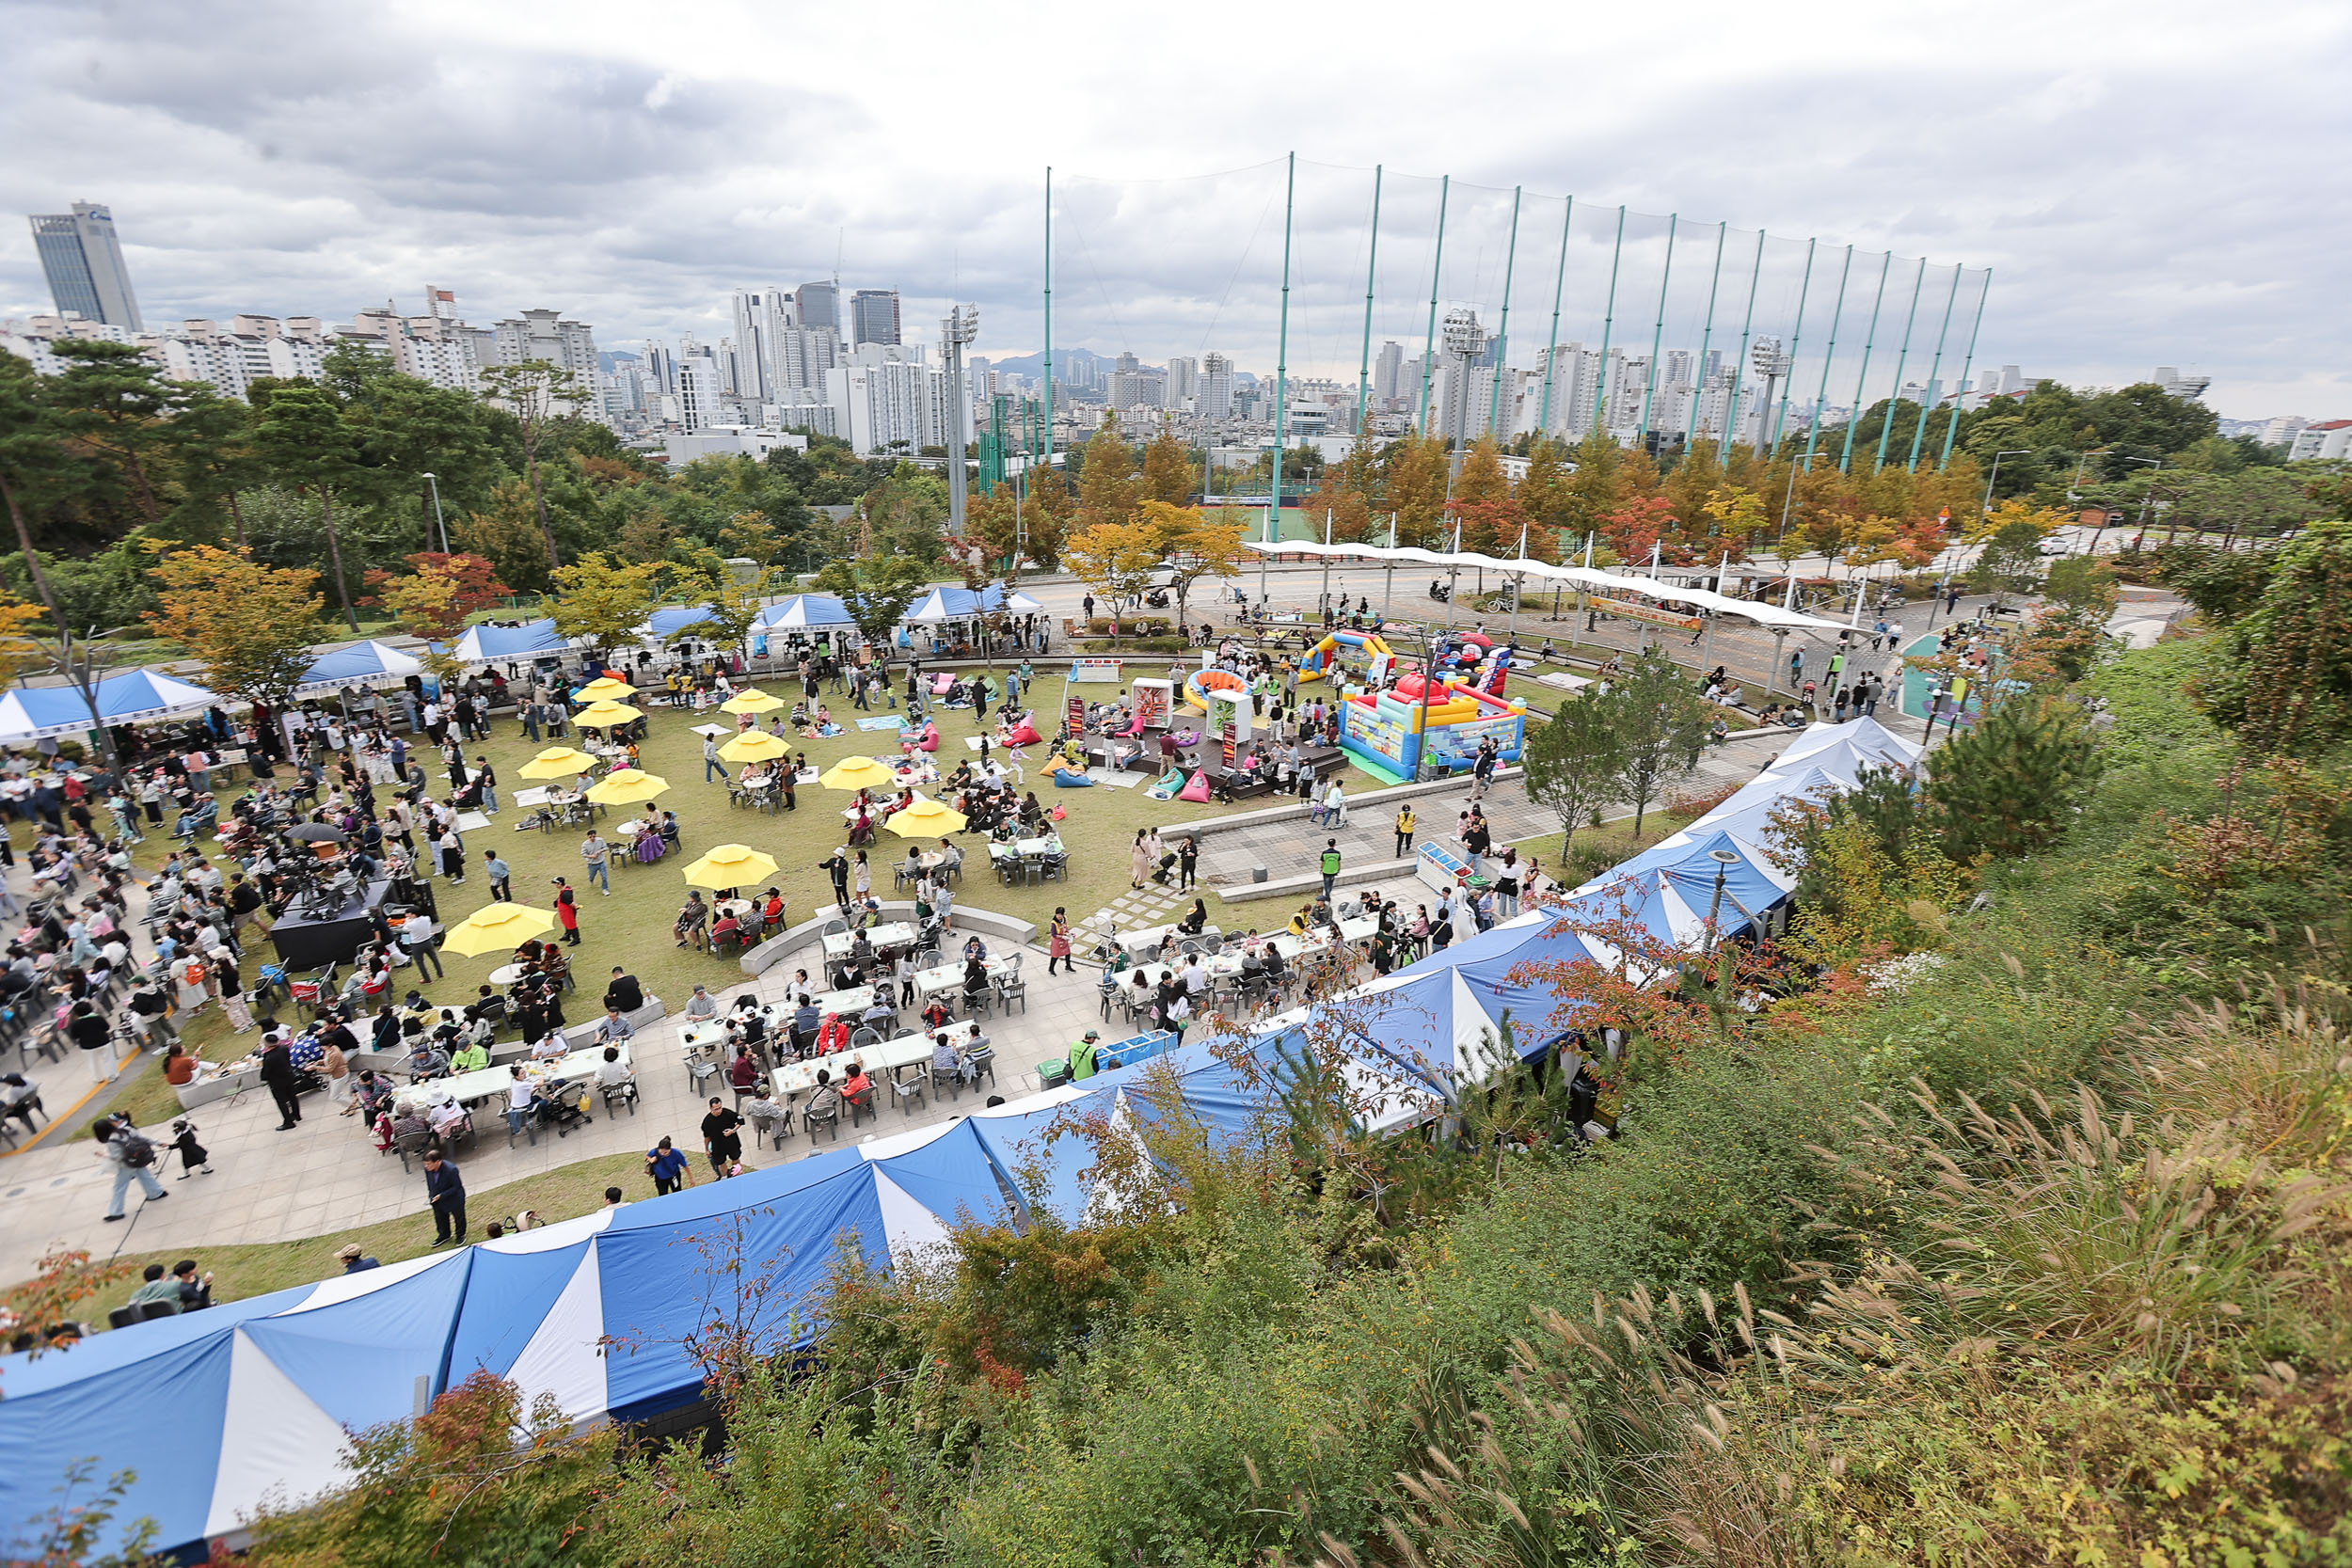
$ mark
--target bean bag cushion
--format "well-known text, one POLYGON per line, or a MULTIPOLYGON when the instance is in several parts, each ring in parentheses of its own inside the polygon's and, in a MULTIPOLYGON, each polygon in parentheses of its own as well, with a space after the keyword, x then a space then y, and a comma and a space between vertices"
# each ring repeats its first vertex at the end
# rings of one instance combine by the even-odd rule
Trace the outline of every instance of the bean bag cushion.
POLYGON ((952 674, 945 672, 935 673, 931 680, 930 690, 932 695, 943 697, 952 689, 954 678, 952 674))
POLYGON ((1065 788, 1092 787, 1095 782, 1083 771, 1063 769, 1053 772, 1053 779, 1056 786, 1065 788))
POLYGON ((1182 768, 1171 768, 1146 790, 1151 799, 1162 800, 1173 799, 1185 783, 1185 775, 1182 768))
POLYGON ((1176 798, 1189 802, 1205 802, 1211 799, 1211 787, 1205 770, 1196 770, 1176 798))
POLYGON ((1038 742, 1042 738, 1030 721, 1025 721, 1012 730, 1009 737, 1010 745, 1025 745, 1038 742))
POLYGON ((936 752, 940 746, 940 736, 935 724, 927 724, 924 734, 918 744, 921 751, 936 752))

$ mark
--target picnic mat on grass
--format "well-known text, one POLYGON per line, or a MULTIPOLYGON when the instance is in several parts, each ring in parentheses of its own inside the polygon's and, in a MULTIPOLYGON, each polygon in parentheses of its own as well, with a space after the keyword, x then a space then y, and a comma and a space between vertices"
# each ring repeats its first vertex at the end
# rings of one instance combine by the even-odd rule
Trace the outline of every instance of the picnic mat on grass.
POLYGON ((905 721, 901 717, 892 716, 860 718, 857 721, 857 727, 863 731, 898 731, 904 727, 905 721))
POLYGON ((1110 769, 1099 767, 1087 768, 1087 776, 1100 784, 1120 788, 1131 788, 1158 775, 1110 769))

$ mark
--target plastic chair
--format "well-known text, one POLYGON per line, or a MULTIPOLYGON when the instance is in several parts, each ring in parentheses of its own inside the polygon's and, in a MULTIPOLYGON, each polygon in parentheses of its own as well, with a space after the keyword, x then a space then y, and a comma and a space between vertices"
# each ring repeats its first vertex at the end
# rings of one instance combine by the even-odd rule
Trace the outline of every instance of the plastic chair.
POLYGON ((997 1006, 1009 1016, 1014 1004, 1018 1003, 1025 1016, 1026 990, 1025 982, 1015 977, 999 983, 995 999, 997 1006))
POLYGON ((812 1108, 803 1112, 803 1119, 812 1140, 820 1126, 827 1132, 833 1141, 837 1141, 839 1133, 839 1113, 837 1109, 820 1115, 812 1108))
POLYGON ((430 1132, 396 1133, 392 1149, 400 1158, 404 1171, 408 1171, 411 1154, 421 1157, 434 1145, 434 1136, 430 1132))
POLYGON ((920 1098, 927 1101, 931 1080, 930 1070, 927 1063, 907 1064, 891 1070, 885 1079, 894 1099, 901 1104, 903 1114, 911 1115, 914 1101, 920 1098))
POLYGON ((963 992, 964 1017, 968 1020, 987 1019, 993 1016, 993 988, 963 992))

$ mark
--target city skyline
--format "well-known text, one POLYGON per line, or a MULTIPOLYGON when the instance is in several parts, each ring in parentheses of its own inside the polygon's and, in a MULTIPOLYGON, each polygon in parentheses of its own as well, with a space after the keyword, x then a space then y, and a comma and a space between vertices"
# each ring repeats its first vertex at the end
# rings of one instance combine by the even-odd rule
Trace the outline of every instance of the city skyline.
MULTIPOLYGON (((1354 29, 1272 24, 1320 67, 1305 79, 1181 33, 1139 51, 1132 27, 1054 28, 1052 110, 1002 137, 958 139, 944 110, 913 106, 1035 65, 1031 53, 989 29, 873 72, 846 18, 782 20, 733 6, 699 5, 657 39, 617 7, 497 12, 416 2, 317 28, 315 8, 291 2, 233 14, 121 14, 9 0, 25 87, 0 113, 17 154, 0 172, 0 198, 29 215, 85 200, 112 206, 150 318, 307 309, 339 317, 433 276, 474 299, 549 301, 612 341, 721 335, 732 289, 817 277, 898 290, 907 339, 928 338, 951 299, 981 304, 984 356, 1039 348, 1043 168, 1069 161, 1136 180, 1058 179, 1057 342, 1155 358, 1200 355, 1200 317, 1244 363, 1272 363, 1279 260, 1263 222, 1287 148, 1327 176, 1299 212, 1293 368, 1353 374, 1339 331, 1359 277, 1370 166, 1390 161, 1394 216, 1382 215, 1382 309, 1406 314, 1428 225, 1411 208, 1450 169, 1457 200, 1484 200, 1486 229, 1447 261, 1471 280, 1446 296, 1494 311, 1501 197, 1513 187, 1802 239, 1994 269, 1986 353, 2077 383, 2119 384, 2160 361, 2213 376, 2208 402, 2226 416, 2326 415, 2352 401, 2352 330, 2331 306, 2337 242, 2296 172, 2343 147, 2325 87, 2352 55, 2352 20, 2334 8, 2290 5, 2278 20, 2293 49, 2198 9, 1987 4, 1964 17, 1898 17, 1846 4, 1811 7, 1798 27, 1735 7, 1702 6, 1671 51, 1643 45, 1639 72, 1568 74, 1641 31, 1631 15, 1566 20, 1532 18, 1511 50, 1437 31, 1409 68, 1354 29), (1483 72, 1483 92, 1525 110, 1492 119, 1442 113, 1407 85, 1428 71, 1483 72), (1138 118, 1134 103, 1206 84, 1216 114, 1138 118), (332 99, 286 89, 326 70, 330 52, 372 70, 332 99), (2221 205, 2202 219, 2146 200, 2150 190, 2206 191, 2221 205), (1092 195, 1134 217, 1125 230, 1089 215, 1092 195)), ((49 303, 29 231, 0 231, 0 316, 49 303)), ((917 4, 905 18, 916 37, 959 27, 947 12, 917 4)))

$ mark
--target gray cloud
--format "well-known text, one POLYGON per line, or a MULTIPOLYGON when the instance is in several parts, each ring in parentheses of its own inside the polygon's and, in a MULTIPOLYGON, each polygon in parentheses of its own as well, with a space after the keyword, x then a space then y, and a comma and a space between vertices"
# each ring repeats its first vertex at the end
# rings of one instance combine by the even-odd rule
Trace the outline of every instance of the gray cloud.
MULTIPOLYGON (((1042 166, 1137 179, 1057 179, 1056 338, 1156 358, 1217 346, 1271 369, 1280 255, 1281 149, 1330 162, 1302 164, 1293 243, 1292 370, 1353 377, 1361 334, 1371 163, 1387 163, 1374 330, 1416 348, 1426 321, 1437 169, 1454 169, 1440 294, 1498 319, 1505 255, 1514 256, 1512 341, 1532 350, 1548 327, 1562 191, 1592 213, 1681 214, 1665 341, 1698 345, 1717 220, 1729 223, 1724 287, 1743 299, 1756 227, 1771 230, 1754 329, 1786 328, 1806 237, 1995 270, 1979 361, 2088 380, 2135 379, 2158 361, 2204 369, 2225 413, 2352 414, 2352 329, 2341 303, 2347 221, 2327 198, 2352 131, 2343 105, 2352 24, 2341 7, 2289 2, 2255 26, 2202 8, 1994 1, 1896 13, 1843 0, 1773 11, 1706 1, 1662 13, 1442 15, 1393 4, 1298 16, 1213 4, 1177 16, 1070 6, 981 13, 932 2, 800 15, 721 0, 660 7, 407 0, 389 6, 0 3, 13 87, 0 112, 0 192, 18 214, 87 198, 113 204, 151 319, 246 310, 336 315, 440 283, 481 321, 544 303, 595 323, 602 343, 720 327, 728 288, 827 275, 839 246, 845 283, 901 287, 911 326, 927 338, 950 294, 982 303, 984 352, 1025 353, 1039 340, 1042 166), (1508 187, 1526 186, 1518 246, 1507 245, 1508 187), (1220 178, 1149 178, 1240 166, 1220 178)), ((1614 340, 1645 348, 1656 325, 1662 224, 1633 220, 1614 340)), ((1579 219, 1564 291, 1562 336, 1593 339, 1608 302, 1601 236, 1579 219)), ((48 305, 23 225, 0 226, 0 313, 48 305)), ((1914 330, 1916 376, 1947 335, 1931 284, 1914 330)), ((1716 347, 1738 334, 1718 289, 1716 347)), ((1897 269, 1889 309, 1909 303, 1910 275, 1897 269)))

